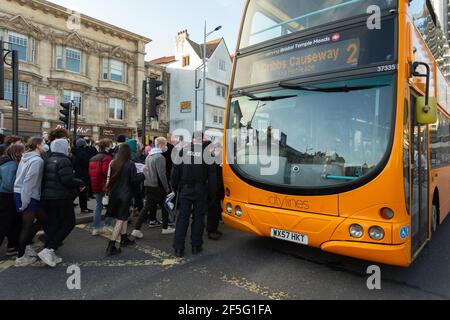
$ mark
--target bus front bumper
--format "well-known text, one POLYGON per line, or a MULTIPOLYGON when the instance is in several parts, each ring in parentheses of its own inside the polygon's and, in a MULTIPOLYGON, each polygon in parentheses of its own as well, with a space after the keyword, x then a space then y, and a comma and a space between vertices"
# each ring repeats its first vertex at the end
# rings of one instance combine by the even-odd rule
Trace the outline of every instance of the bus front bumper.
MULTIPOLYGON (((306 230, 302 232, 310 236, 310 240, 309 246, 318 248, 326 252, 378 263, 404 267, 408 267, 412 262, 411 257, 410 242, 397 245, 371 243, 336 239, 335 233, 339 226, 344 224, 345 219, 343 218, 296 212, 295 215, 300 215, 302 221, 306 221, 307 225, 314 226, 310 231, 306 230)), ((250 215, 246 209, 247 213, 240 217, 223 213, 222 216, 225 224, 235 229, 263 237, 271 237, 270 227, 269 223, 264 223, 260 221, 254 221, 254 215, 250 215)), ((274 224, 274 228, 286 229, 281 226, 274 224)))

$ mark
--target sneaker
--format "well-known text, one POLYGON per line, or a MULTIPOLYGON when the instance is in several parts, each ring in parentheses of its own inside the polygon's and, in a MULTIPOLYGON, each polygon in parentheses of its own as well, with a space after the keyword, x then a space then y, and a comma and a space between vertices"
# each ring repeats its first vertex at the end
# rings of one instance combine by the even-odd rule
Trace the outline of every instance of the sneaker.
POLYGON ((94 213, 94 210, 88 209, 84 209, 79 212, 83 213, 88 214, 94 213))
POLYGON ((29 257, 25 255, 20 258, 17 258, 15 262, 15 267, 23 267, 28 266, 36 262, 37 260, 37 258, 33 257, 29 257))
POLYGON ((35 251, 31 246, 27 246, 25 252, 25 256, 36 258, 38 257, 37 253, 35 251))
POLYGON ((168 229, 163 229, 162 232, 163 235, 167 235, 174 234, 176 230, 174 228, 170 227, 166 228, 168 229))
POLYGON ((8 248, 6 254, 7 257, 13 257, 18 255, 18 249, 16 248, 8 248))
POLYGON ((150 221, 149 226, 148 224, 149 228, 157 228, 162 226, 164 224, 160 221, 156 221, 158 220, 154 221, 150 221))
POLYGON ((55 255, 54 250, 48 249, 43 249, 38 255, 39 257, 44 263, 53 268, 56 267, 56 259, 55 255))
POLYGON ((131 236, 137 239, 143 239, 144 235, 143 234, 140 230, 133 230, 133 233, 132 231, 131 236))
POLYGON ((102 232, 102 230, 100 229, 93 229, 92 234, 92 236, 99 236, 102 232))

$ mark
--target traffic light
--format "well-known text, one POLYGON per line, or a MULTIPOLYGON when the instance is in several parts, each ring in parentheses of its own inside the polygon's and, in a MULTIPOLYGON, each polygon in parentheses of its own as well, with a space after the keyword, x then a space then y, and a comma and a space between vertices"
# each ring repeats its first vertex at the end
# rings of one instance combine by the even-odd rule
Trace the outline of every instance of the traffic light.
POLYGON ((59 120, 63 122, 66 130, 70 130, 71 117, 71 113, 72 105, 69 101, 69 103, 62 103, 59 105, 63 108, 60 111, 61 116, 60 116, 59 120))
POLYGON ((157 118, 158 112, 158 107, 165 102, 164 101, 161 97, 164 93, 164 92, 161 87, 163 86, 164 82, 160 81, 155 78, 150 78, 150 89, 149 112, 149 117, 152 118, 157 118))

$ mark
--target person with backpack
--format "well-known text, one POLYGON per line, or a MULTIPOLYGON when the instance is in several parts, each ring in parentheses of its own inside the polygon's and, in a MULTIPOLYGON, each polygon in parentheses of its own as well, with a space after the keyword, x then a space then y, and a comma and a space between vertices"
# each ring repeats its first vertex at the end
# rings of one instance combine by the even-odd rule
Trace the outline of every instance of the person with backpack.
POLYGON ((120 253, 121 249, 116 247, 115 243, 121 235, 121 247, 125 247, 135 244, 129 239, 127 234, 128 220, 130 216, 130 208, 133 195, 133 188, 138 185, 146 179, 143 173, 138 173, 135 163, 132 160, 131 147, 127 144, 122 144, 116 156, 110 165, 109 180, 107 184, 107 191, 109 198, 108 210, 106 216, 116 219, 116 224, 106 251, 106 256, 112 256, 120 253))
POLYGON ((99 153, 90 160, 89 165, 90 184, 96 200, 96 207, 94 217, 92 236, 100 235, 102 232, 111 234, 113 230, 113 218, 106 218, 104 229, 101 229, 101 225, 103 206, 103 198, 105 197, 108 172, 110 164, 113 159, 109 154, 112 148, 112 141, 109 139, 103 139, 98 143, 99 153))

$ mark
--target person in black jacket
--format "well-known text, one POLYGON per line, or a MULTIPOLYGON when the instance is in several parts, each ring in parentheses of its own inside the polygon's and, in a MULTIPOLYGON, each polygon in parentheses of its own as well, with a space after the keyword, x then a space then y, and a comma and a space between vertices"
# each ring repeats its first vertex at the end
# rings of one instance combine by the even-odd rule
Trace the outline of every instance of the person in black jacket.
POLYGON ((89 163, 92 154, 89 150, 87 144, 85 140, 80 138, 76 142, 76 147, 72 151, 72 160, 76 178, 81 180, 85 183, 86 187, 79 195, 79 202, 81 213, 93 213, 93 210, 88 208, 88 189, 90 177, 89 176, 89 163))
POLYGON ((45 229, 47 236, 47 241, 44 249, 37 256, 49 266, 54 267, 63 260, 56 255, 55 252, 75 227, 75 215, 73 202, 76 197, 78 192, 83 190, 87 186, 82 180, 75 178, 71 161, 68 156, 69 142, 65 139, 56 139, 51 144, 51 156, 45 160, 41 195, 42 207, 44 211, 48 214, 47 228, 45 229))
POLYGON ((217 175, 217 190, 215 199, 209 199, 209 203, 207 221, 207 230, 208 238, 212 240, 219 240, 223 234, 218 229, 221 216, 222 212, 222 202, 224 198, 225 194, 223 178, 222 167, 221 165, 222 161, 222 147, 220 143, 215 144, 210 146, 214 154, 215 161, 217 162, 212 165, 215 167, 217 175))
POLYGON ((193 217, 191 229, 191 237, 192 253, 195 255, 201 253, 203 249, 203 234, 205 227, 205 216, 208 210, 208 196, 211 200, 216 198, 217 179, 215 167, 206 163, 204 156, 205 145, 203 145, 203 138, 201 132, 197 132, 194 136, 193 143, 184 146, 181 150, 177 148, 177 157, 173 168, 171 181, 173 190, 179 193, 179 214, 176 224, 176 230, 174 243, 175 255, 181 258, 184 254, 185 240, 190 220, 191 212, 193 217))
POLYGON ((116 248, 115 244, 120 234, 121 236, 121 247, 126 247, 135 243, 129 239, 127 235, 128 220, 130 216, 130 207, 134 192, 134 188, 143 182, 145 179, 143 172, 138 174, 136 166, 132 159, 131 147, 127 144, 122 144, 120 147, 115 159, 111 162, 109 175, 107 186, 107 192, 109 196, 109 202, 106 216, 117 219, 115 227, 106 251, 106 256, 111 256, 120 253, 120 249, 116 248))

